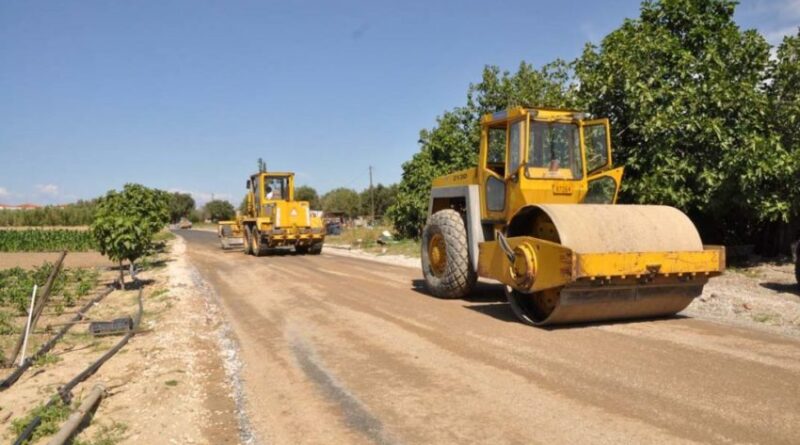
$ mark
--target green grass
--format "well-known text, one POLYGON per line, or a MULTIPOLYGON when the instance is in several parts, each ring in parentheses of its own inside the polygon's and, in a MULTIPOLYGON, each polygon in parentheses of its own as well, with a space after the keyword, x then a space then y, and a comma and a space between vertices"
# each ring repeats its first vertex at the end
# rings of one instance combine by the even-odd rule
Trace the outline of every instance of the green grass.
POLYGON ((767 324, 771 322, 777 318, 775 314, 763 313, 757 313, 759 314, 754 314, 752 315, 752 319, 757 322, 767 324))
POLYGON ((91 439, 77 438, 71 443, 74 445, 115 445, 123 441, 128 428, 127 424, 115 421, 108 425, 100 425, 98 429, 91 439))
POLYGON ((30 441, 24 443, 35 443, 41 438, 55 434, 59 429, 61 425, 67 418, 71 411, 70 407, 66 405, 59 398, 58 401, 50 406, 44 405, 39 405, 32 410, 25 416, 12 421, 12 430, 17 437, 23 432, 25 428, 38 414, 42 419, 41 424, 34 432, 30 441))
POLYGON ((50 353, 46 353, 36 358, 36 359, 33 363, 33 367, 45 367, 62 361, 61 357, 50 353))
POLYGON ((162 242, 175 239, 176 237, 173 233, 167 230, 162 230, 154 235, 153 237, 153 241, 156 242, 162 242))

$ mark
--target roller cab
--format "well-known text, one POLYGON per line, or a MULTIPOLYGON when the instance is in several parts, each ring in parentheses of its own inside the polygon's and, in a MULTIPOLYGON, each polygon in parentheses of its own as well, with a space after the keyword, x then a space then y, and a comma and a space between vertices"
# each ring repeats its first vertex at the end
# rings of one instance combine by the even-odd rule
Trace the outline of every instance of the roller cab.
POLYGON ((536 325, 675 315, 699 295, 709 278, 725 270, 723 247, 703 246, 696 228, 684 213, 669 206, 615 204, 623 169, 612 167, 608 120, 594 119, 584 113, 568 110, 515 108, 483 117, 479 166, 434 180, 428 220, 422 236, 422 267, 428 289, 438 297, 455 298, 468 295, 478 276, 503 282, 511 308, 523 322, 536 325))

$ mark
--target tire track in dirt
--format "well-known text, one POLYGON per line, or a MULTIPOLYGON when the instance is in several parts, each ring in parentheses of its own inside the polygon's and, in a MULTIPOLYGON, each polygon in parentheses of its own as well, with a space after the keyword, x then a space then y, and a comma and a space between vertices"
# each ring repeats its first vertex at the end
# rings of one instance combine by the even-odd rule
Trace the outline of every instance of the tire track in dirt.
POLYGON ((280 415, 260 413, 256 429, 276 443, 314 443, 324 431, 327 442, 374 442, 346 417, 358 410, 331 399, 315 369, 297 356, 311 350, 318 370, 349 395, 394 440, 410 443, 650 442, 655 443, 693 442, 724 443, 731 441, 793 443, 800 423, 800 404, 794 394, 800 383, 800 342, 790 338, 687 318, 585 326, 548 330, 530 328, 515 322, 493 286, 483 286, 471 300, 444 301, 420 294, 417 271, 341 257, 284 255, 262 258, 223 254, 206 238, 191 241, 190 258, 215 286, 242 345, 249 374, 246 389, 265 401, 257 406, 264 410, 282 409, 280 415), (306 436, 291 433, 310 418, 317 423, 306 436), (297 349, 297 338, 306 349, 297 349))

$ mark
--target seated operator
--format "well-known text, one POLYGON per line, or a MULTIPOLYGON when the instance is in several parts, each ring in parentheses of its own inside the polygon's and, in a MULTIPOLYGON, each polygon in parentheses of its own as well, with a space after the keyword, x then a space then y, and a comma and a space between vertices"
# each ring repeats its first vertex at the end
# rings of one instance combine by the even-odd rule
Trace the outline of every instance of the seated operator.
POLYGON ((266 199, 270 200, 273 199, 273 191, 271 187, 269 186, 267 186, 266 191, 266 199))

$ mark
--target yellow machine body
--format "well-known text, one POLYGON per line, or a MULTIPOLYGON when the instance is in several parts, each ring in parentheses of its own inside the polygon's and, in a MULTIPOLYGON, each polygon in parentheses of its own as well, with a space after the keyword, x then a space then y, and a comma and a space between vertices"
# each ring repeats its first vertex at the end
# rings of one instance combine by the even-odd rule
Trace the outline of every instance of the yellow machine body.
POLYGON ((294 247, 298 253, 320 253, 325 239, 325 232, 322 218, 314 215, 307 201, 298 201, 294 199, 294 174, 285 172, 261 172, 251 176, 247 183, 246 211, 237 220, 246 253, 261 255, 272 249, 282 247, 294 247))
MULTIPOLYGON (((624 168, 612 168, 610 131, 608 119, 591 119, 584 113, 568 110, 518 108, 482 117, 479 166, 434 179, 429 214, 448 209, 457 210, 462 216, 468 239, 470 265, 477 275, 502 282, 514 310, 523 321, 536 325, 669 315, 684 309, 700 293, 708 278, 724 271, 724 247, 703 246, 696 229, 686 215, 671 206, 615 205, 624 168)), ((436 267, 423 267, 427 279, 436 280, 436 273, 447 273, 439 249, 425 246, 437 262, 436 267)))

